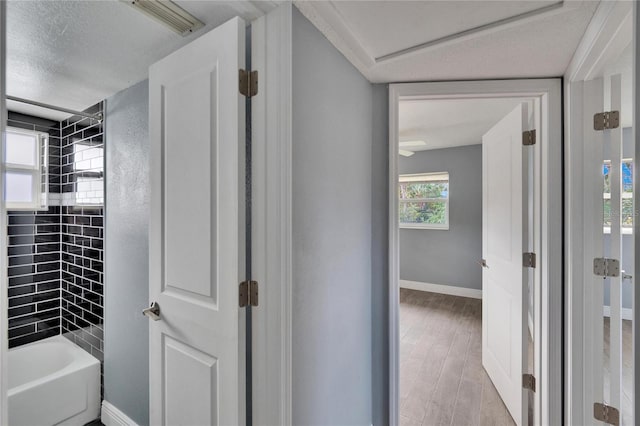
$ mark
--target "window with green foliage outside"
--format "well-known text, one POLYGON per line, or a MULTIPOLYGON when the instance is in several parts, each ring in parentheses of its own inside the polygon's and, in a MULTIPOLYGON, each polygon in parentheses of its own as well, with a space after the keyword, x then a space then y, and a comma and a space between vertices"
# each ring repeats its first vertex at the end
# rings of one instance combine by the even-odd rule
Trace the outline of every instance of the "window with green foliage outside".
MULTIPOLYGON (((634 219, 633 194, 633 159, 624 159, 621 163, 621 177, 622 181, 621 194, 621 225, 623 233, 631 233, 634 219)), ((611 229, 612 210, 610 178, 611 164, 609 160, 606 160, 603 165, 604 185, 603 201, 604 227, 605 233, 609 233, 611 229)))
POLYGON ((405 228, 432 229, 449 229, 449 175, 446 171, 437 173, 431 173, 399 175, 399 217, 400 227, 405 228))

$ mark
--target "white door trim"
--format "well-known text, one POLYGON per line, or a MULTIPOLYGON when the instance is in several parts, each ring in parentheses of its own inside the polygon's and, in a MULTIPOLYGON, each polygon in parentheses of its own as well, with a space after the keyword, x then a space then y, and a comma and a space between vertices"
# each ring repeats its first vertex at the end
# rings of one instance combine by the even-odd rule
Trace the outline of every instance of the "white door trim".
MULTIPOLYGON (((7 363, 8 339, 8 325, 7 312, 8 308, 7 293, 8 289, 7 266, 7 244, 0 244, 0 359, 0 424, 8 424, 8 402, 7 363)), ((6 97, 6 2, 0 2, 0 125, 0 241, 7 242, 6 209, 4 198, 4 138, 7 120, 6 97)))
MULTIPOLYGON (((565 129, 565 224, 565 269, 566 273, 565 300, 565 318, 566 324, 565 343, 565 424, 586 424, 594 420, 585 418, 591 412, 589 387, 585 382, 585 376, 590 374, 586 365, 590 360, 583 349, 591 345, 584 333, 585 303, 589 302, 584 286, 590 267, 585 255, 591 248, 591 228, 587 229, 591 215, 585 209, 583 161, 584 157, 585 126, 590 125, 584 123, 585 80, 592 80, 600 75, 605 65, 620 54, 625 46, 624 36, 626 27, 634 25, 632 12, 635 2, 616 1, 600 3, 564 75, 565 113, 567 119, 565 129)), ((640 387, 638 371, 636 372, 636 388, 640 387)), ((637 220, 634 238, 638 239, 637 220)), ((640 266, 640 259, 635 258, 636 267, 640 266)), ((636 115, 638 114, 638 98, 636 97, 636 115)), ((639 397, 636 392, 637 403, 639 397)))
POLYGON ((292 300, 292 120, 292 61, 292 6, 290 2, 286 2, 273 11, 252 22, 252 69, 258 71, 259 87, 258 94, 251 99, 252 115, 252 209, 251 225, 252 241, 252 278, 260 282, 260 295, 259 306, 252 309, 253 423, 257 425, 273 424, 287 426, 292 424, 292 300))
POLYGON ((540 409, 539 424, 561 424, 562 410, 562 361, 561 357, 562 309, 562 189, 560 183, 562 179, 562 126, 561 83, 560 79, 531 79, 525 80, 484 81, 392 84, 389 90, 389 198, 389 279, 390 389, 390 424, 397 426, 399 419, 399 234, 397 209, 398 149, 398 103, 401 97, 414 97, 424 99, 527 97, 540 99, 542 126, 536 123, 536 127, 540 129, 540 142, 535 148, 537 158, 542 159, 536 163, 534 195, 539 202, 535 210, 535 228, 539 230, 534 246, 540 260, 537 287, 541 289, 536 318, 538 344, 536 356, 545 362, 536 362, 536 370, 539 386, 536 396, 536 404, 540 409))

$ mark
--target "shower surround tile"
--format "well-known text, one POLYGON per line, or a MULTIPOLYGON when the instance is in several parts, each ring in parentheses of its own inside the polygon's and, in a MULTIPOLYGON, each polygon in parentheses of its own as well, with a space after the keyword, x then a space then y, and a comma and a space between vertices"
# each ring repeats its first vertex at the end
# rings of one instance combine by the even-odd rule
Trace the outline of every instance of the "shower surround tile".
MULTIPOLYGON (((8 250, 8 305, 9 347, 14 347, 55 335, 60 334, 60 273, 61 255, 60 206, 50 205, 46 211, 8 211, 7 216, 8 250)), ((60 122, 9 112, 7 126, 49 133, 49 174, 48 179, 50 195, 60 191, 59 181, 60 149, 60 122)))
MULTIPOLYGON (((96 120, 75 116, 61 122, 57 122, 10 112, 9 126, 49 132, 49 191, 50 207, 45 211, 13 211, 8 213, 9 291, 9 346, 14 347, 54 335, 62 334, 102 361, 103 357, 103 248, 104 226, 104 157, 103 124, 96 120)), ((102 102, 86 110, 92 113, 104 111, 102 102)))
MULTIPOLYGON (((64 335, 103 362, 103 281, 104 195, 104 142, 103 124, 96 120, 80 117, 73 117, 61 123, 61 154, 60 159, 61 179, 61 327, 64 335)), ((86 111, 92 113, 103 112, 103 102, 86 111)))

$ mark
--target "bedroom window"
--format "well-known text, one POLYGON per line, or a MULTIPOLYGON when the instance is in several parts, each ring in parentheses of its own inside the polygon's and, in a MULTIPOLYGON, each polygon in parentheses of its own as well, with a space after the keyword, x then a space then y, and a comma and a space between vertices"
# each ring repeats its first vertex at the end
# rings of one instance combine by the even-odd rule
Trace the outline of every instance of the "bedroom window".
POLYGON ((449 172, 439 172, 437 173, 405 174, 399 176, 399 220, 401 228, 416 229, 426 229, 449 230, 449 172))
MULTIPOLYGON (((622 190, 621 195, 622 210, 621 215, 621 234, 633 234, 634 211, 633 204, 633 159, 623 159, 621 163, 622 190)), ((610 171, 611 165, 609 160, 605 160, 603 166, 604 183, 603 204, 603 218, 604 216, 603 230, 605 234, 611 234, 611 212, 610 171)))

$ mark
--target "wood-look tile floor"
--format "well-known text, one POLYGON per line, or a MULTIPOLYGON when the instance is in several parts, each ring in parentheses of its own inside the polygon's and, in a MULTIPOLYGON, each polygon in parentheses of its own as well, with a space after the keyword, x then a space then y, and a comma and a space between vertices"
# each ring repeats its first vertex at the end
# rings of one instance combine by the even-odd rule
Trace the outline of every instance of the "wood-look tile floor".
POLYGON ((482 342, 481 329, 481 300, 411 290, 400 289, 400 425, 405 426, 421 426, 514 425, 512 418, 482 366, 481 355, 482 342))

